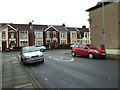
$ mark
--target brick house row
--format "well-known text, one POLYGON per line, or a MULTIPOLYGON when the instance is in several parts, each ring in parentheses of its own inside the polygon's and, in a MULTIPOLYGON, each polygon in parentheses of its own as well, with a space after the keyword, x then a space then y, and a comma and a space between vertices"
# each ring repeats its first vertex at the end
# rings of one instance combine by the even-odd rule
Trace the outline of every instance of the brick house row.
POLYGON ((0 51, 3 51, 7 49, 7 48, 12 49, 13 49, 13 47, 31 46, 34 45, 44 45, 48 47, 56 47, 60 44, 73 44, 78 42, 83 43, 90 43, 89 30, 88 28, 84 27, 81 28, 67 27, 64 25, 35 25, 30 22, 29 24, 14 24, 0 23, 0 51))

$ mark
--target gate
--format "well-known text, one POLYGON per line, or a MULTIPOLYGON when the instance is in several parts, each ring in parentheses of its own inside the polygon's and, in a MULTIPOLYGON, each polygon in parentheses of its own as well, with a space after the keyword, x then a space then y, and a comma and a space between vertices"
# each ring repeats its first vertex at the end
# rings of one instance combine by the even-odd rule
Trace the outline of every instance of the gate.
POLYGON ((5 51, 7 49, 6 46, 6 41, 2 41, 2 51, 5 51))

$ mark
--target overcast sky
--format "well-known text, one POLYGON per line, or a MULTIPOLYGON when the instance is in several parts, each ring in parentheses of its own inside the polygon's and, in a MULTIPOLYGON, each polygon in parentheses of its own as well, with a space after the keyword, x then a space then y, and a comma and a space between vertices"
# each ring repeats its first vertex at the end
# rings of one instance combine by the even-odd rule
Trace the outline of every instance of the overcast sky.
POLYGON ((87 20, 89 17, 89 13, 85 11, 87 9, 96 5, 97 3, 98 2, 102 0, 0 0, 0 23, 14 23, 25 24, 32 20, 34 21, 33 24, 53 25, 62 25, 64 23, 67 25, 65 26, 78 27, 82 27, 83 25, 87 25, 85 26, 89 27, 89 24, 87 20))

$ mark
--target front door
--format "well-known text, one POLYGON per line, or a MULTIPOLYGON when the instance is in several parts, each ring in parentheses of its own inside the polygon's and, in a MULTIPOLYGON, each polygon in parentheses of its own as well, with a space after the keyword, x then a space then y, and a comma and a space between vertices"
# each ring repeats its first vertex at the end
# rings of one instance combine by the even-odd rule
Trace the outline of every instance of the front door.
POLYGON ((6 45, 6 41, 2 41, 2 51, 5 51, 7 49, 6 45))
POLYGON ((11 41, 10 44, 10 49, 14 49, 13 48, 15 45, 15 41, 11 41))
POLYGON ((56 47, 56 41, 53 42, 53 47, 56 47))

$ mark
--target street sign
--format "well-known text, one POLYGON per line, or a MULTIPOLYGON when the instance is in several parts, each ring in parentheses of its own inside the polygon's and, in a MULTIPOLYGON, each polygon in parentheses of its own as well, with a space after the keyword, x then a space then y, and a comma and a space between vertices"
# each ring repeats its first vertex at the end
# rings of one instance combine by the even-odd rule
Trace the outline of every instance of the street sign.
POLYGON ((105 33, 105 29, 102 29, 102 33, 104 34, 105 33))

